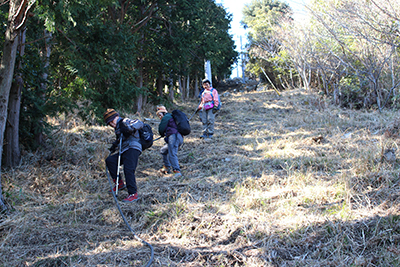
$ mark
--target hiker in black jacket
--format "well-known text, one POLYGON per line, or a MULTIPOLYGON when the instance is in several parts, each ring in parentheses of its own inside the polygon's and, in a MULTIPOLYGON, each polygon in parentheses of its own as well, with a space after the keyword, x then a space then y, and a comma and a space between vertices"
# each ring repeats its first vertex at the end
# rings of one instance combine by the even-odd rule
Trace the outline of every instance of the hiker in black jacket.
MULTIPOLYGON (((140 142, 139 131, 143 126, 143 122, 139 120, 133 120, 126 118, 121 118, 117 112, 113 109, 107 109, 103 116, 106 124, 114 128, 116 136, 116 140, 110 148, 111 153, 115 152, 118 147, 121 154, 120 163, 124 165, 124 171, 127 188, 129 196, 122 201, 126 202, 133 202, 139 199, 137 191, 137 187, 135 175, 139 157, 142 151, 142 146, 140 142), (119 149, 120 140, 122 137, 122 144, 119 149)), ((123 189, 126 187, 122 179, 119 179, 118 185, 116 184, 117 180, 118 161, 119 153, 115 153, 106 158, 106 165, 115 184, 113 191, 116 192, 117 185, 119 190, 123 189)))
POLYGON ((162 153, 164 166, 160 171, 165 174, 170 173, 171 165, 173 171, 174 177, 177 178, 182 176, 178 159, 177 153, 180 147, 183 143, 183 137, 178 131, 177 126, 171 113, 169 113, 164 106, 158 106, 156 114, 161 120, 159 127, 159 133, 163 138, 165 135, 165 141, 166 143, 160 150, 161 155, 162 153))

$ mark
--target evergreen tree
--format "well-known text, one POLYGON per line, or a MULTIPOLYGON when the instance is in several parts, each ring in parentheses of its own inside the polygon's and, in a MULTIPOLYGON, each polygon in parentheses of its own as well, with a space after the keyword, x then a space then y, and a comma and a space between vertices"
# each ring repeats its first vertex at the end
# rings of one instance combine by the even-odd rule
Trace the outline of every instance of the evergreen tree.
POLYGON ((244 26, 249 29, 249 33, 248 37, 249 41, 249 61, 246 68, 252 74, 257 76, 264 72, 274 81, 276 85, 275 78, 278 76, 279 72, 275 71, 282 63, 276 58, 276 54, 279 53, 280 45, 275 41, 277 40, 274 36, 276 33, 275 27, 285 20, 290 18, 292 12, 291 9, 287 3, 277 0, 254 0, 243 8, 243 22, 244 26))

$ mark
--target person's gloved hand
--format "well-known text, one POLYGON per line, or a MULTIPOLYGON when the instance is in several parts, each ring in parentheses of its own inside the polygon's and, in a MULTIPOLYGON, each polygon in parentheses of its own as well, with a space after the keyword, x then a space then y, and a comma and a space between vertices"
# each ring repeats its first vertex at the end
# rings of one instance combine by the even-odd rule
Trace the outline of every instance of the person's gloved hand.
POLYGON ((110 153, 114 153, 116 151, 117 147, 116 145, 115 147, 113 143, 109 149, 110 153))
POLYGON ((197 112, 201 110, 202 108, 203 107, 198 107, 197 110, 197 112))
POLYGON ((118 127, 120 132, 121 133, 122 133, 125 138, 128 138, 132 133, 128 127, 124 124, 122 120, 119 123, 118 127))
POLYGON ((117 148, 119 143, 117 139, 116 141, 114 141, 109 149, 110 152, 113 153, 115 152, 117 148))

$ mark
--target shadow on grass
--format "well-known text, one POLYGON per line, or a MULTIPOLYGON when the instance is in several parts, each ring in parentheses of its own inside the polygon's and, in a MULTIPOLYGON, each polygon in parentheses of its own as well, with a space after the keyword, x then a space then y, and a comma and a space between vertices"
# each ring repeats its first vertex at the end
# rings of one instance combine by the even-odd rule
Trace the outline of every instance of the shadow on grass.
MULTIPOLYGON (((330 221, 315 224, 299 229, 273 233, 257 233, 257 238, 240 228, 236 229, 226 239, 214 241, 210 246, 202 246, 189 248, 173 245, 152 243, 155 249, 155 256, 153 266, 203 266, 246 266, 254 264, 254 266, 399 266, 400 262, 400 216, 394 215, 390 215, 382 217, 374 217, 366 219, 353 221, 330 221), (237 245, 237 239, 244 239, 246 244, 237 245)), ((49 248, 48 252, 40 250, 41 255, 36 255, 39 259, 31 261, 31 266, 102 266, 142 266, 148 261, 150 252, 146 252, 146 247, 137 247, 129 249, 114 249, 110 252, 98 252, 100 239, 89 244, 79 243, 83 239, 79 238, 75 247, 70 247, 68 256, 45 255, 55 253, 57 248, 49 248), (85 253, 79 253, 78 247, 86 247, 85 253)), ((107 240, 110 244, 121 241, 120 235, 108 236, 107 240)), ((126 236, 121 238, 126 242, 130 238, 126 236)))

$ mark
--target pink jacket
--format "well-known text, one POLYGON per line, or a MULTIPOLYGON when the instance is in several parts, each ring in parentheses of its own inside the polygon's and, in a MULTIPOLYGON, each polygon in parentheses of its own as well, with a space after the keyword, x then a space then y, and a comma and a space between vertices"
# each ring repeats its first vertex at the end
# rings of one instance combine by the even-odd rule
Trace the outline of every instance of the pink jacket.
POLYGON ((198 108, 202 108, 205 103, 209 102, 214 100, 214 107, 217 107, 219 104, 219 99, 217 90, 213 88, 210 88, 210 90, 206 90, 203 92, 201 97, 201 101, 198 108), (211 89, 212 91, 212 96, 211 93, 211 89))

